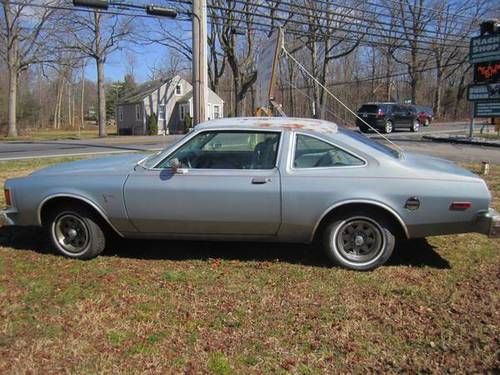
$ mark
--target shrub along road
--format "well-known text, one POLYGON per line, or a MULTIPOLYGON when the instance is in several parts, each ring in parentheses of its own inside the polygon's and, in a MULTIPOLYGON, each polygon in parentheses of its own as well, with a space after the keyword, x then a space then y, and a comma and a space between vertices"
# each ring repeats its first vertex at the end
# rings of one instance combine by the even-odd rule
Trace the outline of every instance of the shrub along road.
MULTIPOLYGON (((0 227, 0 373, 34 372, 41 373, 70 372, 76 373, 113 372, 197 373, 206 372, 217 374, 287 372, 310 374, 319 373, 379 371, 443 372, 493 372, 499 368, 500 255, 499 242, 476 234, 436 237, 400 244, 388 265, 371 272, 361 273, 329 267, 317 248, 313 246, 209 242, 135 241, 118 242, 100 257, 87 262, 69 260, 54 254, 41 230, 0 227)), ((27 172, 60 159, 0 163, 0 180, 27 172)), ((500 208, 500 166, 493 165, 487 181, 494 194, 494 207, 500 208)), ((476 171, 479 165, 468 165, 476 171)))

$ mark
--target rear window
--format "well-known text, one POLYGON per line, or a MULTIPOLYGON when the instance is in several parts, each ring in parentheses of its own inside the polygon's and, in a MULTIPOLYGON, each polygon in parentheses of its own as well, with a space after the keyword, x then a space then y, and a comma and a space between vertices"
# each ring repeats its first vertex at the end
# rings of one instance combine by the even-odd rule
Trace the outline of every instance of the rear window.
POLYGON ((379 106, 377 105, 362 105, 360 109, 357 111, 360 112, 374 113, 378 112, 379 106))
POLYGON ((339 132, 349 136, 366 145, 381 152, 385 153, 385 154, 398 159, 400 155, 399 151, 376 141, 361 134, 350 130, 344 129, 339 129, 339 132))

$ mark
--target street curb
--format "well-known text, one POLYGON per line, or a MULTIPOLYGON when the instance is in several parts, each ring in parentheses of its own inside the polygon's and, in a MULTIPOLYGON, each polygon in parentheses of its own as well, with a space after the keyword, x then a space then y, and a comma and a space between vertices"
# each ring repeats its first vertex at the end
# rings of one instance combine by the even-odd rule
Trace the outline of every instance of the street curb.
POLYGON ((428 135, 425 135, 421 138, 428 140, 435 141, 433 142, 454 143, 465 144, 482 146, 495 147, 500 147, 500 141, 490 141, 483 139, 471 139, 464 137, 454 137, 452 136, 444 137, 428 135))

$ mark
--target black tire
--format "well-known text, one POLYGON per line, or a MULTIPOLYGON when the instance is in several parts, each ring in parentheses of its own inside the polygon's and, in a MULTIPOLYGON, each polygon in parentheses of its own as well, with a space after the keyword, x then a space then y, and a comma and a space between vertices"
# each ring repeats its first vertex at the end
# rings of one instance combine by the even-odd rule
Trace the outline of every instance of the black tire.
POLYGON ((413 132, 418 132, 420 129, 420 125, 419 121, 415 120, 414 120, 410 128, 410 131, 413 132))
POLYGON ((392 121, 388 120, 384 125, 384 133, 389 134, 390 132, 391 134, 394 129, 394 127, 392 121))
POLYGON ((45 224, 51 241, 55 249, 63 255, 70 258, 86 260, 94 258, 100 254, 104 249, 106 245, 106 237, 104 231, 104 225, 101 218, 93 210, 82 204, 66 204, 65 207, 55 208, 49 212, 45 224))
POLYGON ((366 211, 356 211, 342 214, 332 219, 330 223, 326 225, 323 234, 323 248, 327 256, 334 264, 348 269, 364 271, 376 268, 383 264, 389 259, 393 252, 395 245, 395 229, 389 220, 383 215, 368 210, 366 211), (369 239, 373 239, 376 243, 371 250, 370 247, 369 239), (358 235, 364 238, 365 243, 360 244, 361 240, 358 243, 358 235), (353 232, 349 233, 349 228, 353 229, 353 232), (352 247, 352 252, 349 251, 349 247, 352 247), (363 227, 364 224, 368 229, 363 227), (355 231, 359 229, 359 233, 355 231))
POLYGON ((369 130, 368 127, 364 126, 360 126, 359 128, 362 133, 368 133, 369 130))

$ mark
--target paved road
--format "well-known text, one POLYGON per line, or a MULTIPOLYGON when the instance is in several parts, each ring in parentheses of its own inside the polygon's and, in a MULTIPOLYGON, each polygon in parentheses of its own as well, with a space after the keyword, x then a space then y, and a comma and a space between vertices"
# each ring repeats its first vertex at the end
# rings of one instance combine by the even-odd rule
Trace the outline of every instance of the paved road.
MULTIPOLYGON (((150 136, 132 137, 112 137, 104 139, 51 141, 30 141, 0 142, 0 161, 67 156, 95 155, 160 150, 181 136, 150 136)), ((467 128, 467 123, 448 123, 446 124, 436 124, 417 133, 403 131, 390 134, 389 138, 408 151, 420 152, 445 158, 456 161, 475 162, 486 160, 496 164, 500 164, 500 148, 436 143, 429 141, 421 140, 421 136, 425 134, 433 134, 448 133, 457 134, 464 133, 467 128)), ((370 134, 371 137, 380 138, 377 134, 370 134)))

